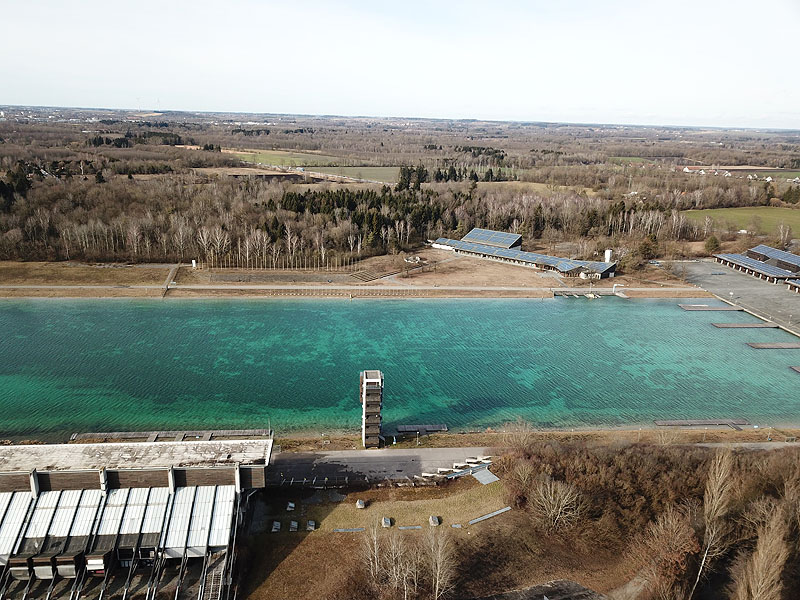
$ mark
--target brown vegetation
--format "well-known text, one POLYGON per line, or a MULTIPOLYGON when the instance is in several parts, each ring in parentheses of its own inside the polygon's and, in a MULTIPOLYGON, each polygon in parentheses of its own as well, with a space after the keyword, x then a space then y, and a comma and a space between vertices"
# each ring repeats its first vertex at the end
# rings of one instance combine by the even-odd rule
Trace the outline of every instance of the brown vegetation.
POLYGON ((14 114, 0 124, 0 168, 5 172, 0 190, 0 258, 162 261, 197 258, 211 265, 256 268, 337 266, 377 254, 394 253, 440 235, 460 236, 475 225, 524 233, 527 245, 551 249, 566 239, 578 243, 571 258, 597 258, 605 247, 617 248, 624 270, 633 271, 653 256, 670 255, 669 242, 705 241, 713 232, 713 224, 690 223, 679 211, 690 208, 767 205, 780 196, 795 200, 786 184, 747 180, 738 174, 729 178, 683 173, 681 166, 690 160, 714 164, 759 162, 776 167, 799 168, 796 143, 777 132, 756 140, 744 132, 682 132, 678 142, 670 130, 565 127, 475 122, 448 123, 444 134, 441 123, 422 121, 409 128, 388 118, 377 128, 372 121, 309 118, 291 118, 281 127, 243 127, 221 115, 218 125, 210 125, 202 115, 159 116, 157 121, 130 121, 128 113, 104 113, 99 123, 86 113, 76 113, 74 122, 53 123, 42 109, 42 120, 14 114), (342 166, 417 165, 398 187, 288 184, 245 178, 210 179, 196 169, 242 169, 232 154, 219 152, 220 147, 328 152, 342 166), (645 160, 620 161, 619 156, 645 160))

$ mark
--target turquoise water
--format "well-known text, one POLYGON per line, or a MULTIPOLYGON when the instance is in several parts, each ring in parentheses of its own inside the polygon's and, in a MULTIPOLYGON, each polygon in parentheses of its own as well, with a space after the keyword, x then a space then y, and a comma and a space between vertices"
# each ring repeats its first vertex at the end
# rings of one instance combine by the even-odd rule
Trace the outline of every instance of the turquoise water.
POLYGON ((521 417, 543 426, 584 426, 646 423, 658 418, 747 418, 756 423, 800 423, 800 376, 787 367, 800 364, 800 350, 750 350, 746 341, 795 341, 793 336, 775 329, 716 329, 710 323, 755 320, 745 313, 685 312, 678 307, 678 300, 628 300, 608 298, 592 301, 583 299, 327 300, 4 300, 0 304, 0 435, 51 438, 87 431, 266 427, 269 421, 278 432, 359 428, 358 373, 363 368, 382 369, 386 375, 385 420, 389 423, 446 423, 453 429, 483 428, 521 417))

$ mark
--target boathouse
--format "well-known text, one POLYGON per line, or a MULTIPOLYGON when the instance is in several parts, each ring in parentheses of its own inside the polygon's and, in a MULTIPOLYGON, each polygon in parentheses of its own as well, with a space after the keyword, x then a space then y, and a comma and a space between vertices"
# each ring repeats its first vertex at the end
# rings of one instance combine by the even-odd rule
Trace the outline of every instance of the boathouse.
POLYGON ((763 245, 759 245, 750 249, 744 254, 721 253, 713 255, 716 261, 724 265, 766 281, 775 284, 793 279, 797 279, 800 274, 800 256, 763 245))
POLYGON ((454 240, 446 238, 439 238, 431 244, 435 248, 450 250, 454 253, 546 271, 553 271, 563 276, 596 279, 614 277, 617 263, 609 261, 589 261, 569 259, 520 250, 521 239, 520 235, 475 228, 460 240, 454 240))
POLYGON ((156 598, 167 564, 176 565, 179 589, 191 569, 194 581, 210 600, 222 599, 233 570, 238 521, 242 520, 251 490, 264 487, 272 449, 271 435, 264 439, 243 440, 6 446, 0 456, 0 598, 15 595, 38 597, 79 597, 93 576, 102 593, 116 576, 125 595, 136 575, 146 587, 147 597, 156 598))

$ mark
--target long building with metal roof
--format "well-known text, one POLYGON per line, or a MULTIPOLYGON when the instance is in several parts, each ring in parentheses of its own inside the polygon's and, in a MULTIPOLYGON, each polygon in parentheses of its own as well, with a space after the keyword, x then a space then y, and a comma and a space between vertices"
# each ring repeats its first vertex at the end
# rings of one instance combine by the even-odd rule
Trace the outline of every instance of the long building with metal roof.
POLYGON ((770 263, 778 267, 794 273, 800 272, 800 256, 762 244, 750 249, 745 253, 749 257, 764 262, 770 263))
POLYGON ((772 264, 745 255, 739 254, 722 253, 713 255, 717 262, 754 276, 756 276, 769 282, 774 283, 796 277, 797 274, 772 264))
POLYGON ((478 243, 466 241, 466 237, 462 240, 454 240, 447 238, 439 238, 433 243, 434 247, 452 250, 456 253, 544 270, 555 271, 562 275, 569 277, 596 278, 614 277, 617 262, 587 261, 561 258, 537 253, 505 248, 500 248, 478 243))
POLYGON ((13 597, 77 598, 93 576, 102 597, 112 578, 120 577, 125 594, 138 574, 146 579, 147 597, 155 599, 167 563, 173 561, 179 569, 178 586, 197 577, 201 591, 209 584, 210 592, 202 597, 219 600, 231 579, 238 518, 245 511, 251 490, 265 487, 272 446, 270 438, 235 441, 145 442, 35 446, 6 446, 0 453, 0 476, 0 598, 13 597))
POLYGON ((462 238, 462 241, 476 243, 495 247, 508 249, 517 248, 521 246, 522 235, 518 234, 497 231, 478 228, 474 228, 462 238))
MULTIPOLYGON (((75 585, 80 587, 88 576, 101 576, 105 585, 112 571, 119 567, 127 569, 126 586, 137 567, 150 567, 151 588, 157 588, 166 559, 179 559, 182 572, 188 559, 202 559, 205 570, 211 556, 225 556, 233 541, 234 524, 240 503, 239 493, 234 485, 200 485, 183 487, 117 488, 104 493, 100 490, 65 490, 40 492, 35 498, 30 491, 0 493, 0 573, 4 591, 12 580, 23 581, 78 578, 75 585)), ((230 568, 229 560, 216 561, 222 570, 230 568)))

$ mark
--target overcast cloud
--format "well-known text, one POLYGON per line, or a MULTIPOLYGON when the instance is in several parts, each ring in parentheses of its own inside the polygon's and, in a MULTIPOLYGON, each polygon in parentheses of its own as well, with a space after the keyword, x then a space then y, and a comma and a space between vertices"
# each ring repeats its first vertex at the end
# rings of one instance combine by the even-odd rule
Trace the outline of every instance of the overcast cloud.
POLYGON ((539 0, 528 2, 317 2, 199 1, 73 2, 0 0, 0 104, 321 114, 653 124, 800 128, 800 74, 796 66, 796 40, 800 30, 800 0, 724 1, 539 0))

